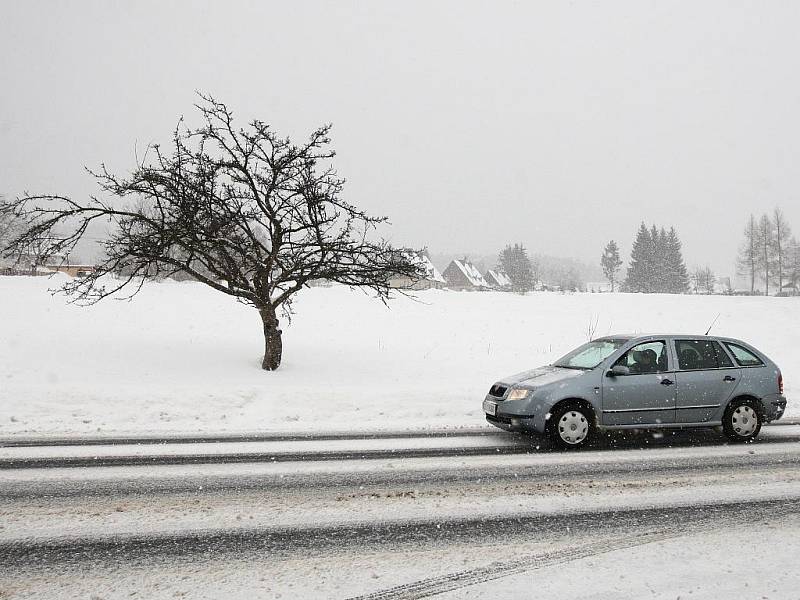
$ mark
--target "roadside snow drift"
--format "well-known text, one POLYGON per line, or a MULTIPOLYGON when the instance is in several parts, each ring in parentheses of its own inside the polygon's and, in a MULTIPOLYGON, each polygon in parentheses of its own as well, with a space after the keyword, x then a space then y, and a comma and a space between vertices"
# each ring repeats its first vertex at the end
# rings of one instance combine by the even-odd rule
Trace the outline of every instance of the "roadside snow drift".
POLYGON ((284 320, 284 362, 279 371, 271 373, 260 370, 263 341, 257 312, 195 282, 149 283, 133 301, 107 300, 92 307, 79 307, 47 292, 62 280, 44 278, 0 277, 0 435, 44 433, 88 433, 378 429, 482 425, 481 401, 490 384, 499 377, 549 362, 588 339, 590 328, 596 323, 594 334, 664 331, 702 334, 719 313, 713 333, 742 338, 764 351, 782 367, 789 401, 788 416, 800 416, 794 393, 800 376, 800 298, 535 293, 524 296, 497 292, 474 293, 431 290, 417 293, 416 300, 398 297, 388 308, 363 293, 340 287, 308 289, 300 293, 291 325, 284 320))

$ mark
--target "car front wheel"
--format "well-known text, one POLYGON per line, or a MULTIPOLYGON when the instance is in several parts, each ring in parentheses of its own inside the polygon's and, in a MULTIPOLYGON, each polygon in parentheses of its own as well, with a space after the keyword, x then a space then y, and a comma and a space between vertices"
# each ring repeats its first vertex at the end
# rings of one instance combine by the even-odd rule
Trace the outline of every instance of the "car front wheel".
POLYGON ((723 417, 723 432, 729 439, 735 442, 747 442, 753 440, 758 434, 761 428, 762 420, 755 402, 749 399, 739 399, 732 402, 727 408, 723 417))
POLYGON ((594 433, 594 426, 593 417, 590 410, 577 405, 565 405, 552 412, 549 419, 549 436, 553 443, 562 448, 580 448, 589 443, 594 433))

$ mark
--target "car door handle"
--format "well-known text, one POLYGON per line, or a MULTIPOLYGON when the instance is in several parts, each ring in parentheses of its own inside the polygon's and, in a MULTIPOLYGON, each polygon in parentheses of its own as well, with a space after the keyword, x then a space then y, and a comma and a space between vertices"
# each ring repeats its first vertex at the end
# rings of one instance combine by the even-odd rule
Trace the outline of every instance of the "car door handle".
POLYGON ((727 382, 732 382, 736 380, 736 378, 732 376, 728 375, 727 375, 722 379, 727 382))
POLYGON ((669 386, 674 384, 675 383, 671 380, 667 378, 665 378, 660 381, 661 386, 662 385, 669 386))

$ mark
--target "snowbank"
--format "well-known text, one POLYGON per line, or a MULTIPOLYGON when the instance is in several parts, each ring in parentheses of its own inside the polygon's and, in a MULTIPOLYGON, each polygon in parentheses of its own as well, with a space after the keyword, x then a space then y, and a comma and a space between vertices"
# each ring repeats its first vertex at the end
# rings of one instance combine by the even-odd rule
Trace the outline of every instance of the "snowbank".
POLYGON ((285 342, 284 363, 279 372, 267 373, 259 368, 263 348, 258 313, 196 282, 149 283, 132 302, 111 300, 86 308, 68 304, 64 298, 46 293, 59 282, 46 278, 0 277, 0 435, 42 433, 105 433, 175 431, 242 431, 465 426, 482 424, 481 399, 492 382, 501 376, 548 362, 586 340, 590 323, 597 323, 595 334, 655 331, 704 332, 716 315, 721 314, 713 332, 746 339, 782 365, 791 416, 800 416, 800 409, 792 401, 800 373, 800 298, 535 293, 523 296, 497 292, 471 293, 431 290, 417 293, 417 301, 401 297, 387 307, 361 293, 338 287, 306 289, 298 298, 294 321, 283 325, 285 342))

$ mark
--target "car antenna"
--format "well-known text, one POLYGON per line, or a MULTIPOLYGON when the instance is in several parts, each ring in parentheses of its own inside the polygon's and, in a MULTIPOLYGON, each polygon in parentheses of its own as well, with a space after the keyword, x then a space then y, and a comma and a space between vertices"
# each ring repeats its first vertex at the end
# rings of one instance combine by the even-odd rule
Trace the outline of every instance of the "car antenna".
POLYGON ((710 331, 711 330, 718 319, 720 315, 720 313, 718 313, 716 317, 714 319, 709 327, 706 331, 704 335, 708 335, 710 331))

